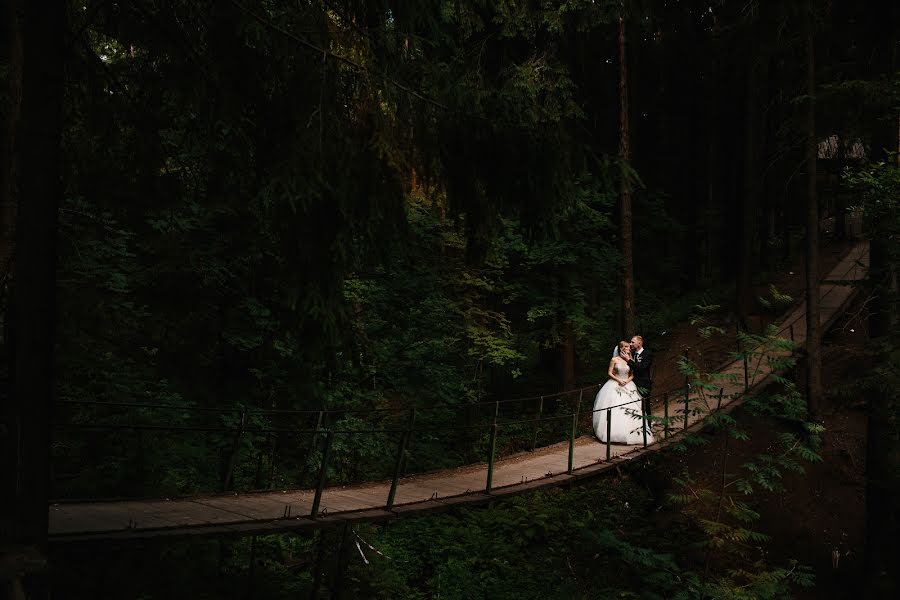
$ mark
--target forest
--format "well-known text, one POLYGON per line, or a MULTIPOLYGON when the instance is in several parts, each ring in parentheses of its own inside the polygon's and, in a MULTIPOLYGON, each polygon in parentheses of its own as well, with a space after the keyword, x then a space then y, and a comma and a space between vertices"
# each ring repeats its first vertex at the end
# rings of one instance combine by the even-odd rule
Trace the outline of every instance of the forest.
POLYGON ((900 545, 900 338, 898 292, 900 256, 900 5, 846 0, 196 0, 0 0, 0 589, 15 598, 840 598, 896 595, 900 545), (73 501, 188 497, 382 482, 523 455, 592 433, 589 404, 607 377, 613 347, 639 334, 654 353, 654 394, 719 390, 713 371, 724 361, 770 361, 781 372, 734 411, 710 413, 703 428, 628 466, 585 481, 382 523, 363 520, 269 534, 64 544, 53 541, 49 506, 73 501), (853 298, 826 328, 820 324, 820 284, 850 251, 866 247, 869 278, 852 283, 853 298), (802 348, 785 339, 781 317, 797 306, 806 313, 802 348))

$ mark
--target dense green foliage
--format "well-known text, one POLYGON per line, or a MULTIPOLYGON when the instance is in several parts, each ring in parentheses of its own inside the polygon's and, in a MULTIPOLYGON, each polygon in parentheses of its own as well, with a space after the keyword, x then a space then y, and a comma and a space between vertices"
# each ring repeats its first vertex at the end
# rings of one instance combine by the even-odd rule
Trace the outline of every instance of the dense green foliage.
MULTIPOLYGON (((617 199, 619 173, 634 178, 638 325, 655 342, 698 301, 723 300, 734 280, 735 236, 753 236, 751 265, 773 268, 788 256, 801 219, 766 189, 790 199, 797 156, 797 57, 803 41, 776 33, 800 22, 801 12, 735 3, 634 4, 627 15, 635 102, 632 166, 616 165, 616 24, 620 7, 616 2, 447 2, 248 4, 239 2, 173 3, 168 10, 147 2, 121 4, 98 1, 71 4, 72 53, 67 60, 65 200, 61 210, 59 395, 66 400, 274 409, 395 409, 449 407, 419 418, 445 422, 473 401, 550 392, 597 378, 619 333, 617 199), (737 65, 751 75, 769 63, 779 65, 756 101, 779 106, 766 136, 730 136, 744 108, 744 82, 713 56, 724 47, 736 52, 759 46, 737 65), (752 228, 730 202, 743 185, 742 202, 758 203, 765 218, 752 228), (772 161, 761 188, 747 188, 765 156, 772 161)), ((168 493, 221 488, 232 443, 228 435, 147 436, 147 442, 123 435, 59 436, 59 495, 158 488, 168 493)), ((197 424, 196 413, 143 409, 139 414, 67 405, 60 422, 197 424)), ((391 462, 384 441, 373 437, 366 448, 337 448, 338 479, 352 478, 354 463, 381 475, 391 462)), ((233 485, 254 487, 279 444, 267 437, 247 440, 242 452, 259 466, 239 465, 233 485)), ((421 446, 419 469, 471 460, 454 452, 459 439, 433 439, 421 446)), ((299 467, 283 483, 303 483, 318 456, 307 445, 284 456, 299 467)), ((255 421, 251 425, 315 426, 314 417, 298 422, 255 421)), ((204 424, 231 427, 238 417, 206 417, 204 424)), ((857 40, 865 31, 854 25, 845 33, 857 40)), ((872 133, 860 125, 846 135, 872 133)))
MULTIPOLYGON (((792 299, 772 288, 774 298, 757 301, 752 287, 792 260, 805 234, 802 179, 807 41, 802 26, 810 16, 819 58, 816 70, 822 230, 841 239, 856 192, 867 230, 879 240, 896 241, 900 170, 881 161, 884 149, 897 149, 897 11, 849 1, 797 3, 729 1, 304 0, 289 3, 242 0, 69 0, 65 64, 63 198, 59 212, 57 384, 52 495, 56 497, 163 496, 234 489, 312 486, 323 456, 322 436, 285 434, 296 430, 401 428, 414 416, 419 430, 403 465, 407 474, 484 460, 489 444, 490 401, 535 395, 548 415, 573 407, 576 397, 554 393, 602 380, 613 344, 624 335, 643 333, 657 352, 675 323, 690 319, 696 303, 718 311, 692 319, 704 336, 726 336, 716 323, 746 322, 750 311, 771 316, 792 299), (621 176, 633 187, 638 332, 620 332, 618 196, 621 176), (618 164, 618 23, 627 26, 632 161, 618 164), (207 427, 209 431, 132 430, 128 425, 207 427), (279 430, 235 436, 239 427, 279 430), (837 179, 849 164, 855 175, 837 179)), ((321 540, 331 578, 345 575, 357 597, 783 597, 811 580, 801 567, 770 564, 754 552, 767 538, 755 529, 754 495, 777 488, 782 474, 816 458, 819 429, 802 423, 802 403, 788 380, 777 393, 748 407, 789 427, 768 453, 711 483, 682 473, 666 538, 652 528, 653 499, 623 478, 578 491, 541 493, 475 510, 357 531, 391 558, 338 565, 352 548, 337 533, 260 539, 257 585, 270 597, 293 597, 313 587, 311 561, 321 540)), ((384 478, 395 468, 397 436, 384 433, 335 437, 327 474, 330 484, 384 478)), ((891 330, 879 342, 885 358, 863 383, 867 389, 899 389, 896 328, 897 243, 885 243, 880 293, 891 330)), ((220 579, 221 592, 245 576, 250 540, 219 547, 219 561, 179 545, 163 563, 188 581, 195 570, 220 579)), ((16 60, 6 28, 0 34, 0 129, 4 142, 15 142, 16 60)), ((499 455, 566 438, 568 422, 504 427, 497 440, 499 455)), ((768 331, 741 335, 742 347, 765 349, 747 359, 783 367, 788 344, 768 331)), ((719 383, 694 357, 679 366, 703 397, 692 410, 710 412, 719 383)), ((709 427, 737 444, 745 435, 731 416, 714 414, 709 427)), ((896 442, 896 394, 879 411, 896 442)), ((504 405, 503 420, 534 413, 529 400, 504 405)), ((5 266, 0 283, 5 345, 8 331, 5 266)), ((15 160, 0 152, 0 176, 15 174, 15 160)), ((893 470, 883 489, 897 489, 893 470)))
MULTIPOLYGON (((601 45, 614 14, 589 2, 526 10, 502 3, 397 5, 382 13, 362 4, 258 8, 227 2, 182 7, 177 16, 143 5, 78 4, 70 26, 82 36, 72 58, 65 140, 67 198, 61 212, 60 396, 66 400, 277 409, 448 407, 448 413, 420 417, 446 421, 454 408, 480 399, 557 390, 576 373, 559 373, 558 356, 568 344, 588 374, 603 369, 616 324, 615 165, 603 157, 603 146, 583 138, 586 96, 576 96, 576 56, 567 45, 572 32, 595 32, 601 45)), ((139 440, 124 432, 92 438, 60 436, 57 495, 156 489, 170 493, 220 488, 231 436, 147 434, 139 440)), ((196 413, 142 409, 139 414, 68 405, 62 422, 197 424, 196 413)), ((336 446, 337 479, 351 478, 360 470, 383 474, 392 446, 374 437, 368 447, 336 446)), ((465 461, 453 452, 457 439, 436 439, 424 445, 422 469, 465 461)), ((319 457, 306 446, 287 451, 285 463, 315 465, 319 457)), ((245 455, 270 454, 271 438, 248 440, 245 455)), ((235 485, 252 487, 260 478, 252 466, 235 474, 235 485)), ((237 416, 206 419, 205 424, 234 426, 237 416)), ((648 284, 647 308, 665 302, 648 284)), ((306 483, 303 467, 282 483, 306 483)), ((359 425, 349 417, 331 425, 359 425)))

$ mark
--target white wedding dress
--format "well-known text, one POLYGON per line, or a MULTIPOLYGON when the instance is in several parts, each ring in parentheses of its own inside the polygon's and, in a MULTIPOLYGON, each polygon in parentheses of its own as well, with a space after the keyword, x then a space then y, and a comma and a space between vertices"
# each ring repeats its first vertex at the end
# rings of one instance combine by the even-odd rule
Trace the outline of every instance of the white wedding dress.
MULTIPOLYGON (((620 386, 617 381, 610 379, 600 389, 595 399, 593 417, 593 430, 602 443, 607 441, 607 414, 611 413, 610 443, 633 444, 643 444, 644 439, 642 429, 642 399, 633 380, 624 386, 620 386)), ((628 377, 630 369, 626 364, 617 361, 615 367, 617 377, 624 379, 628 377)), ((648 422, 647 437, 648 444, 654 441, 652 433, 648 422)))

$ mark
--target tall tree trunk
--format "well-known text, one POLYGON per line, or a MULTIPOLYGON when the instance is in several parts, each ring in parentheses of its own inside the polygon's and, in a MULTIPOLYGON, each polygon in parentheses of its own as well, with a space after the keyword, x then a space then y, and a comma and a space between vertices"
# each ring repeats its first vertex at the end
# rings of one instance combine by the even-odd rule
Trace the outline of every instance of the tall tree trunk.
POLYGON ((12 298, 13 318, 13 383, 11 399, 15 429, 17 466, 13 481, 4 478, 2 494, 10 493, 13 524, 13 539, 19 543, 45 550, 47 540, 51 433, 54 398, 54 351, 56 300, 57 214, 62 191, 60 174, 65 13, 65 2, 26 2, 24 11, 22 101, 18 148, 18 202, 16 249, 12 298))
POLYGON ((0 278, 7 275, 12 255, 15 230, 15 168, 14 153, 16 134, 20 113, 22 90, 22 39, 20 26, 22 17, 22 0, 3 0, 0 10, 0 20, 7 29, 4 36, 9 42, 7 53, 7 77, 8 111, 0 138, 0 278))
POLYGON ((717 15, 713 15, 711 50, 710 76, 707 80, 705 115, 707 121, 706 136, 706 175, 707 181, 703 222, 701 229, 703 252, 701 258, 703 262, 702 281, 706 284, 715 281, 718 276, 718 265, 714 258, 718 253, 719 239, 717 234, 721 210, 718 201, 722 172, 722 161, 719 155, 722 106, 721 88, 723 75, 719 58, 722 51, 720 36, 721 31, 717 15))
POLYGON ((820 320, 819 273, 819 213, 817 187, 817 158, 818 148, 815 125, 816 100, 815 95, 815 45, 813 23, 813 2, 809 0, 807 4, 806 17, 807 57, 807 89, 806 142, 807 189, 806 296, 807 320, 806 342, 807 348, 806 388, 807 398, 807 418, 811 421, 819 421, 822 392, 821 367, 822 362, 821 349, 822 330, 820 320))
MULTIPOLYGON (((702 276, 702 254, 701 231, 703 231, 703 214, 705 206, 699 202, 691 201, 685 207, 685 219, 686 236, 683 255, 684 265, 684 282, 689 289, 696 289, 702 276)), ((706 187, 704 179, 705 159, 705 149, 708 144, 703 131, 705 120, 702 114, 702 105, 696 103, 691 106, 689 118, 690 128, 687 137, 689 151, 698 159, 691 162, 690 176, 684 187, 697 199, 705 197, 706 187)), ((694 81, 698 90, 703 90, 703 81, 699 78, 694 81)))
POLYGON ((618 38, 620 59, 619 66, 619 96, 620 102, 619 125, 619 157, 621 168, 620 193, 621 197, 620 214, 620 232, 622 263, 622 332, 624 338, 635 334, 635 300, 633 254, 633 231, 631 185, 628 167, 630 156, 629 107, 628 98, 628 76, 626 54, 626 32, 624 16, 620 16, 618 38))
MULTIPOLYGON (((739 73, 723 68, 722 71, 725 76, 727 90, 721 94, 723 108, 721 113, 720 150, 718 159, 721 176, 718 180, 719 192, 720 225, 718 229, 718 270, 723 281, 730 281, 733 276, 733 271, 740 258, 737 240, 740 234, 740 216, 741 202, 721 202, 725 198, 741 198, 742 190, 740 185, 744 159, 741 152, 723 151, 726 147, 730 149, 735 130, 742 127, 742 121, 747 105, 741 100, 746 92, 746 83, 739 73)), ((733 45, 727 49, 732 52, 739 51, 733 45)))
POLYGON ((756 234, 757 214, 757 200, 758 182, 756 174, 757 136, 757 118, 759 105, 758 92, 758 68, 755 53, 749 51, 749 60, 747 68, 746 89, 743 183, 739 214, 739 248, 735 305, 737 316, 742 326, 747 330, 747 320, 752 307, 753 293, 752 287, 753 259, 753 242, 756 234))
POLYGON ((703 223, 701 228, 702 242, 702 251, 701 258, 703 266, 701 273, 701 280, 703 284, 708 284, 715 280, 715 264, 713 259, 716 247, 717 236, 713 234, 719 216, 716 202, 718 185, 716 179, 718 175, 717 171, 718 161, 716 156, 718 136, 718 124, 716 115, 711 115, 710 120, 710 129, 708 133, 707 164, 707 187, 705 197, 706 201, 704 209, 703 223))

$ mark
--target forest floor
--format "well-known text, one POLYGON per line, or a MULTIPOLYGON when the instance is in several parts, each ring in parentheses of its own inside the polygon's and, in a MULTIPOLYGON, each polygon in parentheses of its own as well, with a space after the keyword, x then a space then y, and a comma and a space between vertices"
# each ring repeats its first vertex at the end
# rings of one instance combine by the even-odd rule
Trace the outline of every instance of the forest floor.
MULTIPOLYGON (((784 489, 776 492, 761 492, 753 498, 754 509, 761 515, 754 528, 772 537, 771 541, 763 545, 769 564, 785 567, 791 559, 812 568, 815 574, 815 588, 797 591, 797 599, 832 599, 852 597, 862 586, 865 539, 865 478, 866 422, 864 398, 851 394, 835 397, 834 392, 852 382, 865 356, 868 342, 863 308, 865 300, 861 295, 825 337, 823 352, 823 375, 827 398, 825 404, 823 444, 819 452, 823 462, 805 465, 805 474, 787 474, 783 481, 784 489)), ((709 443, 683 456, 670 455, 649 472, 637 477, 659 501, 671 488, 671 473, 688 469, 699 483, 707 483, 713 490, 722 470, 724 436, 710 434, 709 443)), ((729 441, 727 461, 730 473, 759 453, 770 451, 780 433, 787 430, 785 425, 768 418, 757 417, 740 407, 733 414, 750 439, 742 442, 729 441)), ((663 510, 655 518, 657 529, 666 530, 668 518, 663 510)))

